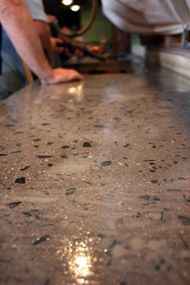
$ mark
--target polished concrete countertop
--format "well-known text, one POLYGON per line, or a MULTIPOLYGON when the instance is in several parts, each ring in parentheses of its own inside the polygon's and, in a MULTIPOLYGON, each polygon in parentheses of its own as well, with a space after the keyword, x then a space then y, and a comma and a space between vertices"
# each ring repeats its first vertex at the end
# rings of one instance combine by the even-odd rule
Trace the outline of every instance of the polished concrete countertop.
POLYGON ((116 74, 86 75, 84 82, 42 87, 36 83, 0 102, 0 273, 0 285, 6 285, 147 285, 190 285, 190 122, 190 85, 187 80, 167 71, 145 69, 132 73, 116 74))

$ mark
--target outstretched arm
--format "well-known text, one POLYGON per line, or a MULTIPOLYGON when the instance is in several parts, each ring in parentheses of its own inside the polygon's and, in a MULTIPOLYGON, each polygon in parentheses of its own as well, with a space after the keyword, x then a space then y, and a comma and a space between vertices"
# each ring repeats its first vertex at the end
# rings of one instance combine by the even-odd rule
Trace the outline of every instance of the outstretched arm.
POLYGON ((30 68, 39 78, 42 82, 50 84, 54 84, 56 83, 82 79, 82 76, 77 72, 73 70, 68 70, 60 68, 58 69, 52 69, 47 60, 44 53, 38 36, 35 29, 30 15, 27 9, 22 0, 0 0, 0 21, 4 28, 7 32, 17 51, 23 60, 27 63, 30 68))

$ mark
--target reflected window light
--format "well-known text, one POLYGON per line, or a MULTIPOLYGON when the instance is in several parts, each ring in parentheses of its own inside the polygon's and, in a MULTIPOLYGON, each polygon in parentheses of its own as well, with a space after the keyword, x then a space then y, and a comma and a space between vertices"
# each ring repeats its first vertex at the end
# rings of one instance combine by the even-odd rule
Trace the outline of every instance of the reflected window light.
POLYGON ((84 95, 83 90, 83 84, 81 84, 76 87, 71 87, 68 89, 68 93, 73 96, 75 97, 75 101, 78 102, 82 101, 84 95))
POLYGON ((77 90, 76 87, 71 87, 70 89, 69 87, 68 93, 71 95, 75 94, 77 90))
POLYGON ((74 12, 78 12, 79 11, 81 7, 78 5, 72 5, 70 9, 74 12))
POLYGON ((81 279, 79 278, 84 278, 89 276, 91 272, 91 258, 89 256, 85 256, 85 254, 79 254, 74 257, 72 269, 75 274, 76 278, 81 279))
POLYGON ((57 251, 57 255, 63 260, 67 259, 69 268, 68 268, 70 272, 76 281, 75 285, 81 285, 88 284, 88 280, 94 275, 93 269, 93 265, 94 259, 92 258, 92 254, 91 250, 86 242, 81 241, 73 243, 72 244, 69 240, 67 246, 62 247, 58 250, 57 251))
POLYGON ((68 6, 72 4, 73 2, 73 0, 62 0, 62 4, 66 6, 68 6))

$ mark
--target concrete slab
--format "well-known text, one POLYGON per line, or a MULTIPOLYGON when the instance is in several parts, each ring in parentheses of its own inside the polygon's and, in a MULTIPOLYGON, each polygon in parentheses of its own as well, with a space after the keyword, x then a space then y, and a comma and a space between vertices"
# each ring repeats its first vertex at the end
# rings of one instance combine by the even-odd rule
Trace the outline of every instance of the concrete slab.
POLYGON ((69 285, 73 284, 104 285, 184 285, 190 283, 190 139, 190 128, 189 123, 190 111, 190 86, 188 81, 167 71, 151 70, 146 69, 132 74, 116 74, 88 75, 83 82, 55 86, 43 87, 36 84, 17 93, 0 103, 0 174, 0 285, 69 285))

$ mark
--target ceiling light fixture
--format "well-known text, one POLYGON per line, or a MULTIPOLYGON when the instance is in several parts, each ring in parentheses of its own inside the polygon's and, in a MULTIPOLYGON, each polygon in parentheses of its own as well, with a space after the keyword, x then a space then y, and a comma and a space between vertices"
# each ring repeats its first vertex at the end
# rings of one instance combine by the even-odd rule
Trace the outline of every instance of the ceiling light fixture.
POLYGON ((73 2, 73 0, 62 0, 62 4, 66 6, 70 6, 73 2))
POLYGON ((79 11, 81 7, 78 5, 72 5, 70 9, 74 12, 78 12, 79 11))

